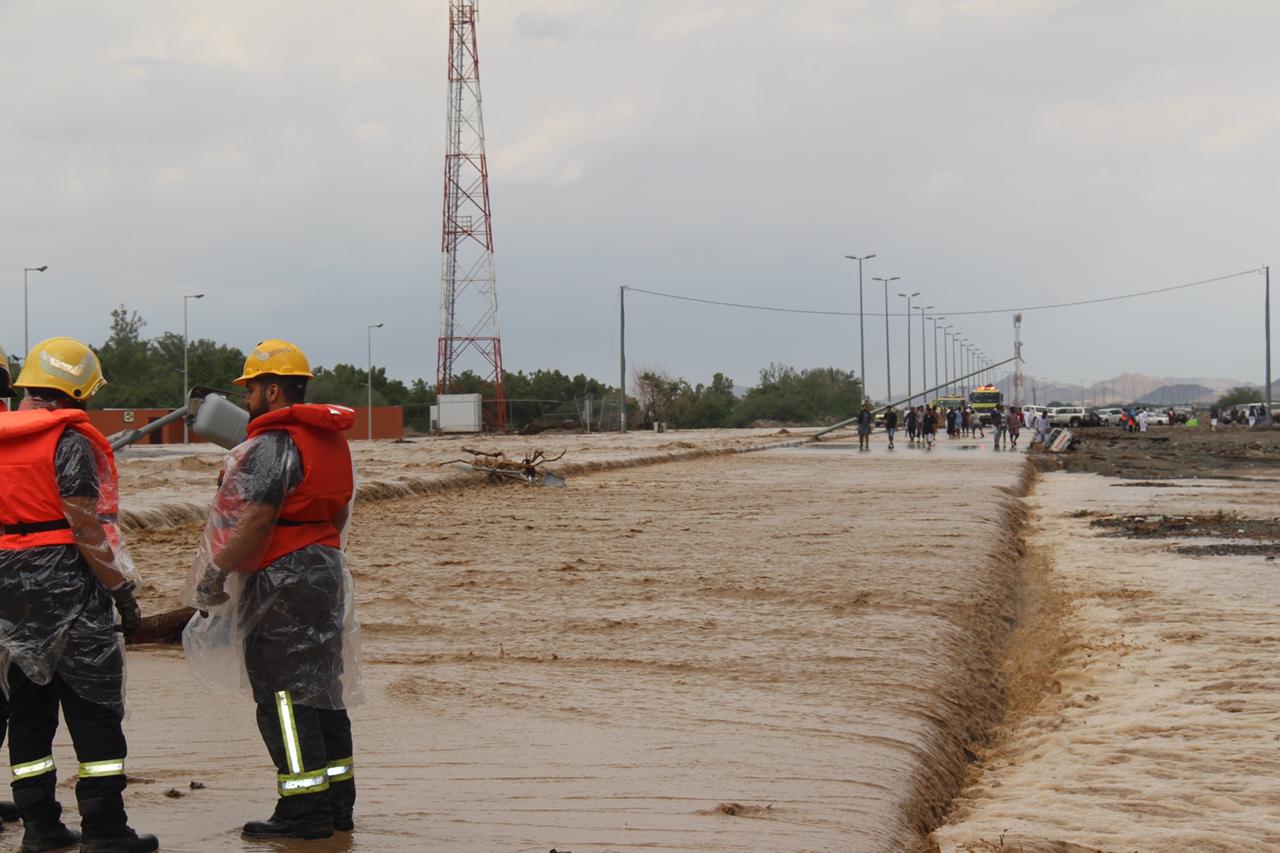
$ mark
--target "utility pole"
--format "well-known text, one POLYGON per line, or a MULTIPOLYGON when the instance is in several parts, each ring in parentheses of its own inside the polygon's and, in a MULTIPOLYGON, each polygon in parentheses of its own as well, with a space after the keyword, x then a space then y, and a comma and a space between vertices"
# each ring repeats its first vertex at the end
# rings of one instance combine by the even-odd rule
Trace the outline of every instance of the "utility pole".
POLYGON ((911 405, 913 398, 911 383, 912 379, 911 354, 911 336, 912 312, 911 299, 921 294, 918 292, 914 292, 910 294, 897 294, 901 297, 906 298, 907 302, 906 322, 907 338, 907 404, 911 405))
POLYGON ((953 348, 948 339, 952 334, 949 330, 953 328, 955 324, 949 324, 942 327, 943 331, 943 343, 944 377, 946 381, 948 395, 954 390, 951 388, 952 372, 952 361, 950 357, 953 348))
MULTIPOLYGON (((188 356, 188 307, 190 299, 200 299, 204 297, 203 293, 188 295, 184 295, 183 358, 183 391, 182 406, 187 408, 189 391, 188 356)), ((183 419, 183 444, 189 443, 189 429, 188 418, 183 419)))
POLYGON ((938 321, 946 319, 945 317, 936 317, 931 319, 934 331, 934 351, 935 372, 934 377, 935 381, 934 385, 942 385, 942 380, 940 373, 939 375, 938 366, 939 350, 937 337, 938 333, 938 321))
POLYGON ((886 400, 892 400, 891 377, 890 333, 889 318, 888 286, 890 282, 899 280, 901 276, 891 277, 873 277, 873 280, 882 282, 884 289, 885 323, 886 331, 886 400))
MULTIPOLYGON (((921 313, 921 349, 922 389, 928 387, 927 368, 927 358, 926 335, 925 323, 926 319, 925 312, 933 309, 933 305, 920 307, 921 313)), ((927 400, 922 396, 922 403, 927 403, 927 400)), ((937 378, 935 373, 935 382, 937 378)))
POLYGON ((859 279, 859 332, 860 366, 859 380, 862 387, 862 395, 864 399, 867 397, 865 363, 865 336, 863 308, 863 261, 876 257, 875 253, 864 256, 846 255, 845 258, 858 261, 859 279))
POLYGON ((372 329, 384 327, 384 323, 367 325, 367 428, 368 432, 367 437, 371 442, 374 438, 373 429, 372 371, 372 329))
POLYGON ((619 287, 620 307, 620 403, 619 426, 620 432, 627 433, 625 392, 626 384, 625 330, 625 292, 627 288, 625 285, 619 287))
POLYGON ((1265 423, 1269 426, 1273 424, 1272 409, 1271 341, 1270 330, 1270 291, 1269 264, 1264 267, 1265 281, 1265 307, 1264 311, 1265 323, 1266 357, 1265 384, 1266 416, 1265 423))

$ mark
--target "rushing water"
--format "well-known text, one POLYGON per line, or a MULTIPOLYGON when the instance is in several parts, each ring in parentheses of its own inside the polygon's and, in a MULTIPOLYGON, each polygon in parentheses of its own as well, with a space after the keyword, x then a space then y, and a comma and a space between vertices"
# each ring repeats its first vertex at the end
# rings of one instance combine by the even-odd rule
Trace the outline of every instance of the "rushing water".
MULTIPOLYGON (((350 550, 364 626, 369 702, 354 710, 360 795, 356 836, 305 849, 530 851, 683 850, 903 850, 918 843, 962 780, 966 743, 983 732, 999 705, 990 667, 1008 617, 1016 501, 1024 463, 1014 454, 760 452, 575 477, 566 489, 488 487, 373 502, 358 508, 350 550)), ((260 849, 234 835, 234 826, 268 811, 273 776, 244 700, 199 695, 173 652, 133 654, 130 771, 158 782, 129 792, 130 810, 143 829, 163 830, 166 849, 260 849), (195 778, 209 785, 178 800, 161 794, 195 778)), ((195 527, 134 535, 140 557, 148 566, 181 565, 195 527)))

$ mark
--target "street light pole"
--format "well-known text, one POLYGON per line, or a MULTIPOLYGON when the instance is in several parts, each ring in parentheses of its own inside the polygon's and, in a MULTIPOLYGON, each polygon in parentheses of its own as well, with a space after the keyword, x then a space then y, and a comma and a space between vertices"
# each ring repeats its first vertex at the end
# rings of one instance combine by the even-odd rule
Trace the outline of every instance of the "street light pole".
POLYGON ((934 382, 935 386, 941 386, 943 381, 938 369, 939 350, 937 337, 939 326, 939 321, 947 318, 943 317, 936 317, 931 319, 934 329, 934 353, 935 369, 934 382))
POLYGON ((858 261, 859 279, 859 336, 860 358, 860 371, 859 380, 862 387, 862 395, 865 400, 867 396, 865 365, 865 336, 863 306, 863 261, 876 257, 875 253, 864 256, 846 255, 845 258, 858 261))
POLYGON ((921 294, 918 292, 914 292, 910 294, 897 294, 901 297, 906 298, 907 302, 906 322, 907 338, 907 366, 906 370, 907 376, 907 400, 909 407, 913 401, 912 385, 911 348, 911 333, 912 313, 911 299, 921 294))
POLYGON ((24 268, 24 349, 22 354, 24 367, 25 365, 25 360, 30 351, 29 334, 28 290, 28 273, 32 271, 43 272, 49 268, 46 264, 35 268, 24 268))
POLYGON ((921 312, 921 347, 922 391, 922 403, 928 402, 924 399, 924 389, 928 389, 927 364, 927 354, 926 331, 925 323, 926 319, 926 310, 930 310, 934 307, 930 305, 918 308, 921 312))
POLYGON ((382 328, 384 323, 372 324, 367 326, 368 361, 367 370, 367 438, 372 441, 373 437, 372 384, 372 330, 376 328, 382 328))
POLYGON ((943 331, 943 348, 944 370, 948 394, 953 393, 952 380, 953 375, 952 368, 953 360, 951 357, 953 349, 953 343, 948 341, 949 337, 953 338, 954 334, 950 330, 954 328, 954 324, 949 324, 942 327, 943 331))
POLYGON ((880 281, 884 287, 885 324, 886 330, 886 402, 892 401, 891 376, 890 335, 888 288, 889 283, 900 279, 900 275, 890 277, 873 277, 873 280, 880 281))
MULTIPOLYGON (((203 299, 204 293, 184 295, 183 356, 183 392, 181 405, 185 408, 188 404, 189 387, 188 358, 189 339, 188 334, 188 308, 190 299, 203 299)), ((183 444, 189 443, 189 427, 188 420, 184 416, 183 423, 183 444)))

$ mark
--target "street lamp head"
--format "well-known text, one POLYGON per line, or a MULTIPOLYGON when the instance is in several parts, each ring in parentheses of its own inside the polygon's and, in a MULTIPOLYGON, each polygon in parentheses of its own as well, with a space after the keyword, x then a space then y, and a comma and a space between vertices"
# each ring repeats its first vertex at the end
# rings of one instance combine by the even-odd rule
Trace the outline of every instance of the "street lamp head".
POLYGON ((913 298, 920 295, 920 292, 913 292, 911 295, 912 299, 913 298))
POLYGON ((931 305, 926 306, 921 307, 922 312, 923 311, 931 310, 935 307, 931 305))
POLYGON ((43 272, 47 270, 48 269, 48 265, 43 265, 41 266, 36 268, 36 271, 43 272))
POLYGON ((843 256, 849 259, 859 261, 864 261, 868 259, 875 258, 877 254, 870 254, 863 256, 851 255, 847 255, 843 256))
POLYGON ((382 328, 384 325, 384 323, 380 323, 376 324, 371 324, 368 328, 372 329, 375 328, 382 328))

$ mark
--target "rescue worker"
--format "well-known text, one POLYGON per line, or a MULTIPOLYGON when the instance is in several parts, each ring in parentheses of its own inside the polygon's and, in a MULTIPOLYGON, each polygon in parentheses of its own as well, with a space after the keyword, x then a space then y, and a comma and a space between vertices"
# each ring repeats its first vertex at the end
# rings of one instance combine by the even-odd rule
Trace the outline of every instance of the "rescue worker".
POLYGON ((250 420, 245 441, 230 452, 188 586, 191 604, 210 615, 193 619, 184 632, 184 647, 197 680, 218 646, 234 648, 233 636, 243 643, 243 667, 256 704, 258 728, 277 770, 278 801, 270 819, 245 823, 242 834, 255 838, 322 838, 353 829, 354 783, 352 734, 347 709, 359 671, 354 656, 354 603, 341 542, 354 490, 354 472, 344 431, 355 424, 355 411, 341 406, 304 404, 306 385, 312 374, 303 351, 283 340, 266 340, 251 353, 236 384, 246 387, 250 420))
POLYGON ((13 793, 24 824, 23 852, 53 850, 81 842, 81 850, 107 853, 157 850, 157 838, 137 835, 128 825, 124 805, 126 741, 122 728, 124 709, 124 653, 122 636, 135 632, 142 618, 133 593, 138 578, 116 525, 118 482, 110 443, 89 423, 85 404, 105 383, 97 356, 83 343, 66 337, 41 341, 29 354, 14 385, 27 393, 20 410, 0 416, 0 649, 8 663, 9 751, 13 793), (62 823, 52 745, 61 707, 80 764, 76 792, 83 836, 62 823))
MULTIPOLYGON (((13 392, 7 354, 4 349, 0 346, 0 413, 8 412, 8 400, 13 397, 13 392)), ((7 729, 8 711, 8 704, 5 695, 0 690, 0 746, 2 746, 7 729)), ((16 821, 20 816, 15 804, 10 801, 0 801, 0 821, 16 821)), ((0 830, 3 830, 3 823, 0 822, 0 830)))

